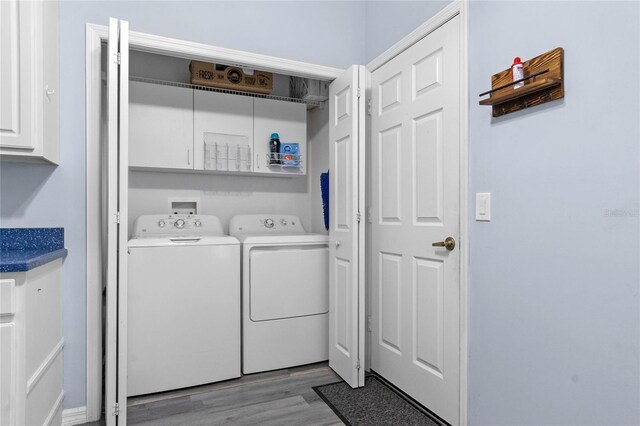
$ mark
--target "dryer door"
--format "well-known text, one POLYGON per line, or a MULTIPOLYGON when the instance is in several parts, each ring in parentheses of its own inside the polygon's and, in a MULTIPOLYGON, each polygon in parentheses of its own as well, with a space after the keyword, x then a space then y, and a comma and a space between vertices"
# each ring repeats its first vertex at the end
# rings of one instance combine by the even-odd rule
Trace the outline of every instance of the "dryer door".
POLYGON ((327 244, 315 244, 313 245, 296 245, 262 246, 252 247, 249 252, 250 272, 250 319, 255 322, 323 314, 329 311, 328 276, 327 268, 329 252, 327 244))

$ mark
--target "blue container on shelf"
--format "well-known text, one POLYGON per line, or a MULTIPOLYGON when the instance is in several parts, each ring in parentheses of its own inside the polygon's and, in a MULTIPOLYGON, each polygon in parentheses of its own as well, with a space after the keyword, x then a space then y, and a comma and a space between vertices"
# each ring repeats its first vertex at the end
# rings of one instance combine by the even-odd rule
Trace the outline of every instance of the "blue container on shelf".
POLYGON ((280 157, 279 158, 281 148, 281 144, 278 133, 272 133, 271 135, 269 144, 270 148, 270 153, 269 164, 273 165, 274 164, 281 164, 280 157))
POLYGON ((281 142, 280 147, 280 156, 283 166, 290 167, 299 167, 300 163, 299 144, 290 142, 281 142))

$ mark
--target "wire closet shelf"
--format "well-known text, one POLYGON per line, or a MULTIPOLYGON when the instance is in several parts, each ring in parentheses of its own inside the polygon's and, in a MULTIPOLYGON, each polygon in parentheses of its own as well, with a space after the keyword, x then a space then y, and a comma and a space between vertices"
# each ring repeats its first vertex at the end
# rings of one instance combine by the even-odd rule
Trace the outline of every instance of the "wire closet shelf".
POLYGON ((322 102, 318 101, 287 97, 283 96, 267 95, 256 93, 233 90, 199 85, 155 79, 133 76, 131 76, 129 80, 133 82, 137 82, 168 86, 213 92, 244 96, 274 100, 297 103, 305 104, 309 106, 318 107, 322 107, 322 102))

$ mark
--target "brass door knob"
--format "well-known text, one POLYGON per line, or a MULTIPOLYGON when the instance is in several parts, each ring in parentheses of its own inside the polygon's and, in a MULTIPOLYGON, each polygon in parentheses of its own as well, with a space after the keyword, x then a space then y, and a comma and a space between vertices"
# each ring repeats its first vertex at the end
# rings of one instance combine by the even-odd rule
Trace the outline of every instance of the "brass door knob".
POLYGON ((448 250, 451 251, 455 248, 456 242, 455 244, 455 239, 451 237, 447 237, 444 241, 436 242, 432 243, 432 246, 437 247, 444 247, 448 250))

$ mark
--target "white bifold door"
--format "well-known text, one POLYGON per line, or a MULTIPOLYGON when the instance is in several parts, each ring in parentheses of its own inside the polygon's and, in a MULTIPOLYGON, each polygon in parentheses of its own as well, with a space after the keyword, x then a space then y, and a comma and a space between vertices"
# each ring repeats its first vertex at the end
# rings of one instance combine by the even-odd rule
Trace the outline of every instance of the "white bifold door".
POLYGON ((128 22, 110 18, 109 25, 107 67, 107 153, 107 210, 106 309, 105 369, 105 421, 107 426, 126 425, 127 389, 126 326, 127 302, 127 252, 128 230, 127 222, 128 178, 128 117, 129 71, 128 22))
POLYGON ((330 122, 330 247, 330 289, 329 364, 351 387, 364 386, 364 317, 365 313, 364 282, 364 222, 361 218, 364 207, 364 105, 365 70, 363 66, 353 66, 331 83, 329 100, 330 122))
POLYGON ((460 123, 461 100, 460 55, 460 16, 452 19, 371 73, 372 109, 372 192, 371 266, 372 284, 372 369, 451 424, 459 424, 460 398, 460 153, 461 142, 460 123))

